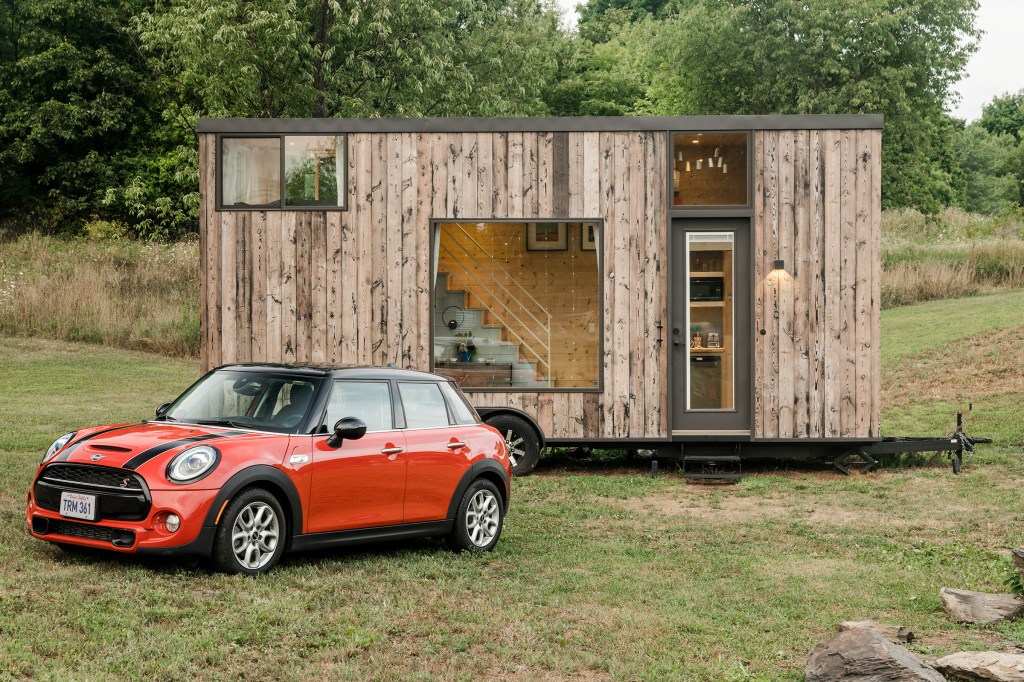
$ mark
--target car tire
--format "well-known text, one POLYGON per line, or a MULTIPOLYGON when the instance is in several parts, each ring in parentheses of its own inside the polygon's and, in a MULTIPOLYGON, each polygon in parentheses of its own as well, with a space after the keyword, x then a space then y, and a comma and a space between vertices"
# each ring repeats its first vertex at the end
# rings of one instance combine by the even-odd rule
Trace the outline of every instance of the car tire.
POLYGON ((287 521, 280 503, 272 494, 261 488, 250 488, 240 494, 229 504, 222 517, 216 532, 211 560, 215 568, 225 573, 255 575, 268 572, 277 564, 287 543, 288 534, 287 521))
POLYGON ((493 482, 481 478, 473 481, 463 495, 457 509, 455 521, 448 539, 449 545, 456 551, 488 552, 494 548, 503 529, 504 509, 500 492, 493 482))
POLYGON ((507 414, 499 414, 487 419, 486 423, 499 431, 507 445, 512 466, 513 476, 523 476, 529 474, 537 465, 540 454, 540 444, 536 433, 526 421, 519 417, 507 414))

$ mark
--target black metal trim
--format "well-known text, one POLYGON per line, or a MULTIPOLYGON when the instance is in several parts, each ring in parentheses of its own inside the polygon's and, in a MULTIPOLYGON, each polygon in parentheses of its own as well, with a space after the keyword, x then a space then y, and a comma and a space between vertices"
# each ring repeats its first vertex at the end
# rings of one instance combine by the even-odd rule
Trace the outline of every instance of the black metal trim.
POLYGON ((370 528, 306 534, 293 536, 290 551, 308 551, 353 545, 445 535, 451 532, 453 521, 449 519, 441 520, 370 528))
POLYGON ((698 131, 830 129, 882 129, 884 121, 882 114, 850 114, 846 115, 764 115, 633 117, 556 117, 474 118, 468 117, 400 119, 286 118, 200 118, 197 123, 197 133, 250 134, 312 134, 450 132, 610 132, 690 130, 698 131))
MULTIPOLYGON (((218 132, 215 141, 215 170, 214 174, 215 192, 215 207, 217 212, 344 212, 348 210, 348 195, 349 191, 348 172, 348 135, 342 132, 333 133, 324 131, 316 132, 277 131, 261 132, 240 132, 228 130, 218 132), (340 146, 343 157, 342 166, 345 170, 345 181, 338 191, 340 203, 336 206, 287 205, 286 196, 286 179, 285 175, 286 141, 286 136, 324 136, 329 134, 343 138, 343 142, 340 146), (263 138, 268 139, 278 138, 280 142, 280 183, 281 197, 277 206, 224 206, 222 194, 222 176, 223 142, 224 138, 233 139, 263 138)), ((216 121, 220 119, 203 119, 216 121)), ((256 119, 238 119, 242 120, 258 120, 256 119)))

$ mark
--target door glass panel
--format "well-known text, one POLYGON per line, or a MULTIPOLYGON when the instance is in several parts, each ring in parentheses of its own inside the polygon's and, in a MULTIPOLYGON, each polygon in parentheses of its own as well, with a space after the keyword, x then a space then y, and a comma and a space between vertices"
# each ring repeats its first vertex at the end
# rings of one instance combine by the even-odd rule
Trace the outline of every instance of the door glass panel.
POLYGON ((733 270, 734 232, 688 232, 686 240, 687 286, 687 326, 689 337, 687 356, 687 410, 734 410, 734 275, 733 270))
POLYGON ((399 391, 402 401, 406 419, 407 428, 411 429, 444 427, 449 425, 448 411, 439 387, 436 383, 419 383, 399 382, 399 391))
POLYGON ((366 423, 368 432, 393 430, 392 403, 388 382, 348 381, 336 381, 328 405, 325 425, 329 431, 333 430, 335 424, 340 418, 355 417, 366 423))

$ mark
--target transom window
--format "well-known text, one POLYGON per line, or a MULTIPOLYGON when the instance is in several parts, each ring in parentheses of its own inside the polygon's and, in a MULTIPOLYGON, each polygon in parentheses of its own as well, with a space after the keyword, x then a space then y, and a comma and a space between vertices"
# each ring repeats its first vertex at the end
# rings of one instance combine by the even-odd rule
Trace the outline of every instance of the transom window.
POLYGON ((749 136, 745 133, 706 133, 695 132, 673 134, 673 206, 746 206, 748 202, 748 190, 747 167, 749 136))
POLYGON ((345 137, 333 135, 277 135, 244 137, 225 136, 221 138, 219 173, 220 207, 225 210, 256 210, 301 208, 307 210, 345 209, 346 188, 345 159, 345 137))

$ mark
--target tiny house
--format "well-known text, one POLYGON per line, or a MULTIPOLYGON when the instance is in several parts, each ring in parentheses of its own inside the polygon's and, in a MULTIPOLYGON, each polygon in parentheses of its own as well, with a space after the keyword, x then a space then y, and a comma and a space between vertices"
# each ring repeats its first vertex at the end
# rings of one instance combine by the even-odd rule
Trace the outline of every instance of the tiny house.
POLYGON ((263 362, 395 365, 451 376, 485 414, 526 413, 541 427, 546 444, 657 447, 708 440, 753 446, 801 443, 830 446, 879 440, 880 207, 881 115, 368 120, 324 119, 201 119, 198 126, 201 164, 202 362, 204 370, 224 363, 263 362))

